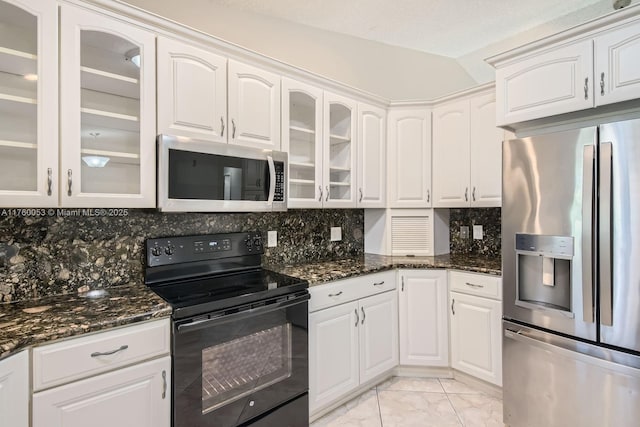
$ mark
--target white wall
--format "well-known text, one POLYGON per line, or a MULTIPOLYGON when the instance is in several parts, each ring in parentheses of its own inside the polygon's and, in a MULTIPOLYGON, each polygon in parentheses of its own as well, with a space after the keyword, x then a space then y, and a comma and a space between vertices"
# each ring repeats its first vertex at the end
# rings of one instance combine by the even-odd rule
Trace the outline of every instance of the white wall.
POLYGON ((357 88, 393 100, 433 99, 477 84, 468 73, 455 59, 392 46, 326 31, 256 14, 243 13, 215 4, 215 0, 191 0, 177 2, 173 0, 123 0, 128 3, 257 52, 357 88))

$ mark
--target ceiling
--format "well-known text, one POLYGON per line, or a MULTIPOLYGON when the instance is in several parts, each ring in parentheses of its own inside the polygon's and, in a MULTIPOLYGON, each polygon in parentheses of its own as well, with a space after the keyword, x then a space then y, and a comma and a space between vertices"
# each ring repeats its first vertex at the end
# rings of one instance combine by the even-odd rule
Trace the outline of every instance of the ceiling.
POLYGON ((491 44, 552 21, 570 14, 569 24, 574 25, 593 18, 588 12, 580 12, 597 2, 602 4, 603 0, 383 0, 210 0, 216 3, 243 11, 256 13, 305 25, 388 44, 455 58, 480 49, 491 44))

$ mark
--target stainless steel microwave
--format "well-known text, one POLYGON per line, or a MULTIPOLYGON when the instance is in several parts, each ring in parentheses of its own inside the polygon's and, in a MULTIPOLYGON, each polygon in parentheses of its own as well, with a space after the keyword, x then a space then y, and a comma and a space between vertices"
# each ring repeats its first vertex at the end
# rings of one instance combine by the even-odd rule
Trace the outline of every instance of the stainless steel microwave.
POLYGON ((174 212, 218 212, 287 211, 287 153, 191 139, 166 135, 158 135, 158 206, 161 211, 174 212))

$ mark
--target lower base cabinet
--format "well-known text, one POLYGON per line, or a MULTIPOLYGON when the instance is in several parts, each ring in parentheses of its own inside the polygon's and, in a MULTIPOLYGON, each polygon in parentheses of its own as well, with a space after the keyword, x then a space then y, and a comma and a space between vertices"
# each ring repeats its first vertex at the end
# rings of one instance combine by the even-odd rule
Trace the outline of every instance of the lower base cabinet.
POLYGON ((4 360, 0 360, 0 426, 5 427, 29 427, 29 351, 25 350, 4 360))
POLYGON ((111 372, 33 394, 33 427, 101 427, 124 426, 149 427, 169 427, 171 416, 170 376, 171 370, 171 357, 166 357, 111 372))
MULTIPOLYGON (((397 295, 390 282, 395 282, 394 272, 363 276, 326 285, 315 289, 311 288, 312 298, 321 301, 335 297, 337 301, 346 295, 352 295, 355 300, 340 303, 311 312, 309 316, 309 393, 311 414, 315 413, 347 395, 360 385, 398 366, 397 295), (389 288, 385 292, 362 297, 368 293, 380 292, 376 286, 389 288), (344 289, 340 284, 344 281, 344 289)), ((313 311, 313 302, 310 306, 313 311)))

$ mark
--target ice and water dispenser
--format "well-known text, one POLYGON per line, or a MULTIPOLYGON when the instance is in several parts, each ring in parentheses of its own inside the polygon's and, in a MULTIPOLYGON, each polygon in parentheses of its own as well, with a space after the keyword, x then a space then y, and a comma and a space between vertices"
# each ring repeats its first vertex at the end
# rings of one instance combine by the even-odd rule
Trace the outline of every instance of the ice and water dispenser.
POLYGON ((573 317, 571 304, 572 270, 572 263, 574 255, 574 238, 569 236, 557 236, 516 233, 516 275, 517 279, 516 298, 516 305, 531 309, 542 309, 554 311, 565 316, 573 317))

